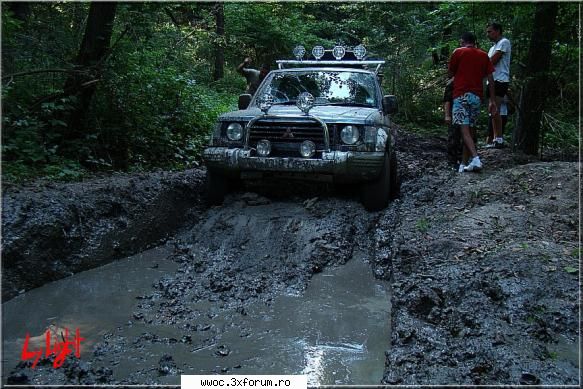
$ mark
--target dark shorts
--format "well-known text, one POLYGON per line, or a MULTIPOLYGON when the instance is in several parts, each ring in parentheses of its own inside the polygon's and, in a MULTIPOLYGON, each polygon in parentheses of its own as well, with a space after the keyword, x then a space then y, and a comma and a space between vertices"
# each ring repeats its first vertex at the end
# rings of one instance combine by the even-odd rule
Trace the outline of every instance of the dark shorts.
MULTIPOLYGON (((506 95, 509 88, 509 84, 510 83, 506 82, 494 81, 495 96, 502 97, 506 95)), ((486 88, 486 95, 489 99, 489 88, 486 88)))

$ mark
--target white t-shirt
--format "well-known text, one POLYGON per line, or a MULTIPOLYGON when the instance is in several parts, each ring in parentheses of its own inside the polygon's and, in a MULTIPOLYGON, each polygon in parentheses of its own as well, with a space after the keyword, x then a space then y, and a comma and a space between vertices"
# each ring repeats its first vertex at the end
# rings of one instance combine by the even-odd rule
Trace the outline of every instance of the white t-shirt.
POLYGON ((506 38, 502 38, 492 46, 489 51, 488 55, 491 59, 497 50, 503 53, 497 64, 495 66, 495 70, 493 74, 494 81, 506 82, 510 82, 510 71, 511 49, 511 45, 510 41, 506 38))

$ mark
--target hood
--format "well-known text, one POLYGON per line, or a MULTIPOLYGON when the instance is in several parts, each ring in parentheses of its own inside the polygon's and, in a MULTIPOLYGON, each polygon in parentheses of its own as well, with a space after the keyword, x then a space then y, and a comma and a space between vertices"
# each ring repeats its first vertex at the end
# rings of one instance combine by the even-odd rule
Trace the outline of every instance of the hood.
MULTIPOLYGON (((337 106, 330 106, 323 105, 313 107, 309 112, 309 116, 315 116, 326 122, 335 123, 374 124, 378 119, 378 115, 381 115, 380 110, 376 108, 337 106)), ((254 117, 264 113, 257 108, 240 110, 224 114, 218 119, 222 121, 246 121, 250 120, 254 117)), ((286 116, 303 116, 303 113, 294 105, 274 105, 268 112, 269 115, 286 116)))

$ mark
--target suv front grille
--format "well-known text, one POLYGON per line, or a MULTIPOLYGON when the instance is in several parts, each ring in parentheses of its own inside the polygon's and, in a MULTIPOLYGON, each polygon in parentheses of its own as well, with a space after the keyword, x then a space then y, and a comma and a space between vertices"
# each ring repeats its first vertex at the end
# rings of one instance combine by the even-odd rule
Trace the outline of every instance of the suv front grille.
POLYGON ((324 130, 319 122, 311 119, 297 120, 292 121, 286 120, 277 121, 272 119, 259 119, 253 124, 249 130, 249 146, 255 148, 258 141, 265 139, 270 141, 272 145, 272 154, 279 156, 287 156, 294 157, 299 156, 299 146, 304 140, 309 140, 315 143, 317 151, 325 148, 325 137, 324 130))

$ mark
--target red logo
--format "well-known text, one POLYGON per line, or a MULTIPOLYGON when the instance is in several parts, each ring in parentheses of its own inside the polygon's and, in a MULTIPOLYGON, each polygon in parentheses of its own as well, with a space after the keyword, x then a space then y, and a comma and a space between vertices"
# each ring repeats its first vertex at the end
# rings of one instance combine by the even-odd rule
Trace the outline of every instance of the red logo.
POLYGON ((49 328, 45 333, 45 347, 40 346, 35 350, 29 350, 29 346, 31 338, 27 332, 25 339, 21 355, 21 359, 24 361, 35 358, 31 367, 34 369, 39 361, 43 354, 47 357, 54 354, 55 358, 53 362, 53 366, 55 369, 62 366, 66 357, 74 351, 77 358, 80 358, 80 342, 86 339, 81 337, 79 329, 77 327, 75 335, 72 340, 69 340, 69 331, 66 327, 63 332, 52 334, 49 328), (51 335, 55 337, 53 344, 51 341, 51 335))

